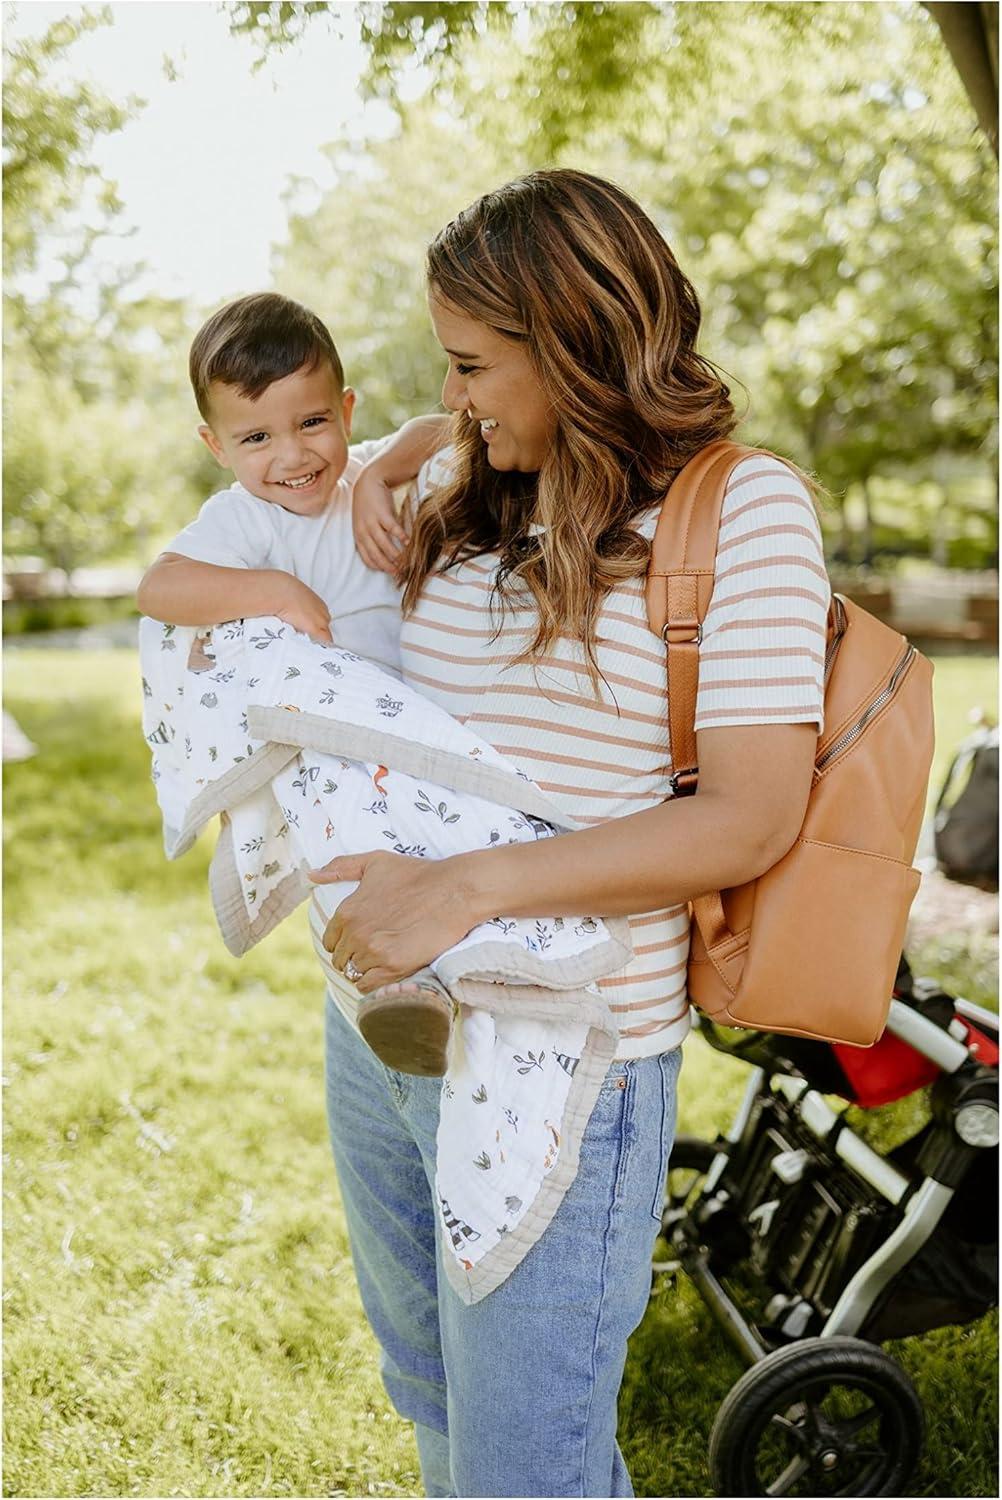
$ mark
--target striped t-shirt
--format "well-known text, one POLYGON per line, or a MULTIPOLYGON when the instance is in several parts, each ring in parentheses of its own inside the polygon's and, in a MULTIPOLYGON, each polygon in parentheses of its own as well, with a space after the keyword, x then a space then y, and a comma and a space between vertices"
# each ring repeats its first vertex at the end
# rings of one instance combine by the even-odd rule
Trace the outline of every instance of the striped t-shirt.
MULTIPOLYGON (((414 612, 403 623, 401 650, 404 679, 469 726, 535 780, 559 809, 584 825, 658 806, 671 794, 665 651, 648 626, 642 577, 617 586, 606 596, 596 629, 595 654, 601 674, 599 699, 594 696, 580 642, 563 637, 534 662, 512 664, 533 635, 534 603, 490 611, 499 554, 488 552, 428 578, 414 612)), ((714 589, 701 643, 696 729, 774 723, 822 722, 825 627, 830 594, 815 507, 801 480, 776 458, 753 456, 735 467, 723 505, 714 589)), ((680 905, 630 918, 634 957, 623 970, 600 981, 620 1026, 619 1058, 650 1056, 679 1045, 688 1028, 686 973, 689 939, 689 907, 680 905)), ((651 540, 661 507, 655 507, 636 522, 640 533, 651 540)), ((425 488, 441 478, 441 454, 423 477, 425 488)))

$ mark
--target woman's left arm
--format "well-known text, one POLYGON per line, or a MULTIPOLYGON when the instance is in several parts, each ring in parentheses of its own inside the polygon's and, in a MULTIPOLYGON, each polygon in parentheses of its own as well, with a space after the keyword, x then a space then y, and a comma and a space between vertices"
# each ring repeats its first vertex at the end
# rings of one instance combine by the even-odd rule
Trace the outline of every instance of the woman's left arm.
POLYGON ((817 745, 816 724, 709 728, 697 734, 699 789, 695 796, 671 799, 654 808, 532 844, 511 845, 426 862, 381 851, 339 858, 313 876, 321 882, 359 880, 359 888, 338 907, 323 940, 339 969, 351 958, 365 976, 358 988, 364 993, 415 972, 477 925, 495 916, 630 915, 670 907, 702 893, 739 885, 766 871, 791 848, 803 824, 817 745))

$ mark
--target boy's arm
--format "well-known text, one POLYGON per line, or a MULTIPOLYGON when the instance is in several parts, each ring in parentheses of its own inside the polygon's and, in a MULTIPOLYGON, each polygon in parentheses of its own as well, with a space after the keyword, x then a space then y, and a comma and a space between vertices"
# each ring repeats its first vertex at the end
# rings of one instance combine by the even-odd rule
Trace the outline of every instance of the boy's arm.
POLYGON ((268 615, 278 617, 316 640, 331 643, 330 612, 323 600, 301 580, 281 570, 228 567, 198 561, 177 553, 165 552, 148 568, 137 590, 137 605, 142 614, 166 623, 197 626, 217 624, 230 620, 268 615))
POLYGON ((393 490, 415 478, 423 464, 448 441, 452 418, 444 414, 427 414, 405 423, 375 457, 363 466, 353 487, 353 529, 357 551, 367 567, 394 574, 399 558, 399 549, 407 539, 407 532, 398 515, 393 500, 393 490))

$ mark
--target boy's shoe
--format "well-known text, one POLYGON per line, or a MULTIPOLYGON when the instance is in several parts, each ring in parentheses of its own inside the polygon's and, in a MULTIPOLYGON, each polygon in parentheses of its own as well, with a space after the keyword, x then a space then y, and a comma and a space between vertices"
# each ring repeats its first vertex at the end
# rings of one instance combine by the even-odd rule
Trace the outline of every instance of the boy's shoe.
POLYGON ((400 1072, 421 1076, 442 1076, 446 1070, 448 1049, 455 1012, 454 1002, 445 990, 423 976, 420 980, 412 979, 382 987, 361 999, 357 1014, 358 1025, 364 1039, 385 1066, 400 1072))

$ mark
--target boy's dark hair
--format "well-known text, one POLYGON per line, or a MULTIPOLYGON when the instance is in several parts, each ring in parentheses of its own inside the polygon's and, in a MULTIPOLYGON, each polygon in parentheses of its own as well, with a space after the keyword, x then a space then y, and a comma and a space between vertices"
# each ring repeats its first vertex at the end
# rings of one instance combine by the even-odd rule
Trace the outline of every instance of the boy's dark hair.
POLYGON ((326 360, 330 365, 340 388, 344 385, 343 367, 330 333, 320 319, 306 307, 277 293, 260 293, 234 300, 215 313, 198 332, 189 351, 189 374, 198 408, 204 420, 209 421, 209 388, 213 381, 235 387, 244 398, 257 399, 273 382, 285 378, 305 366, 312 368, 326 360))

